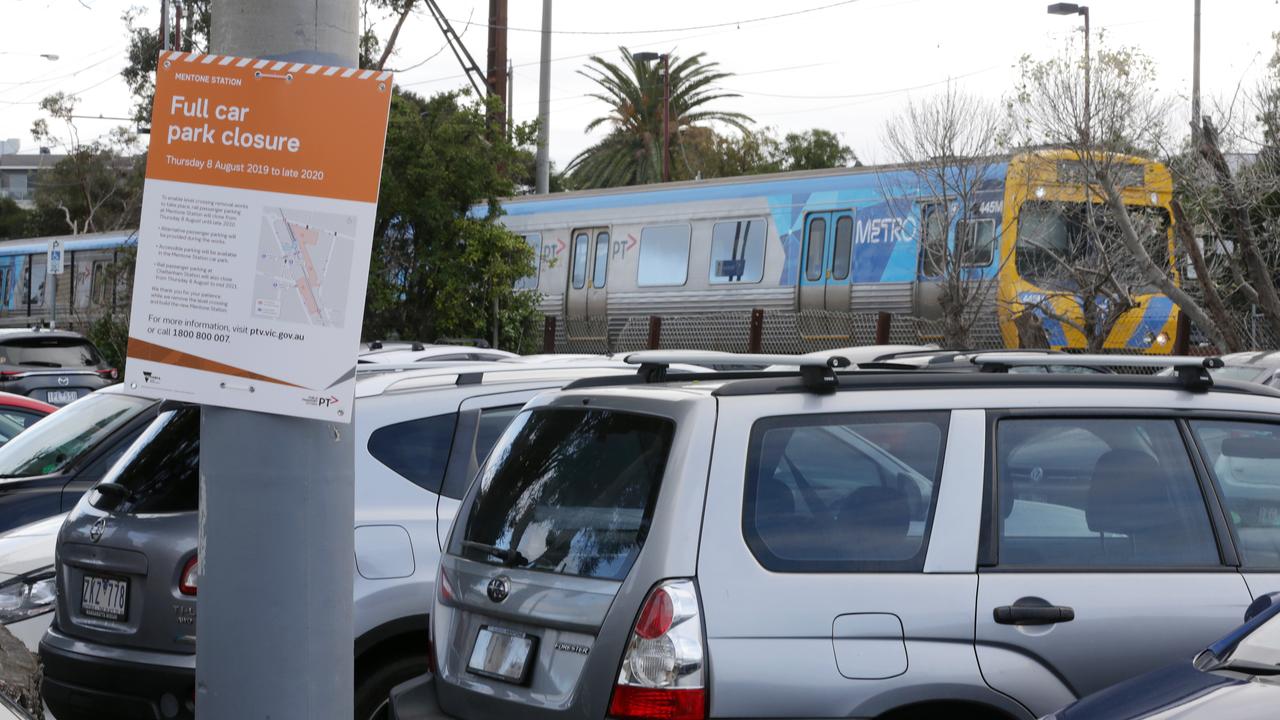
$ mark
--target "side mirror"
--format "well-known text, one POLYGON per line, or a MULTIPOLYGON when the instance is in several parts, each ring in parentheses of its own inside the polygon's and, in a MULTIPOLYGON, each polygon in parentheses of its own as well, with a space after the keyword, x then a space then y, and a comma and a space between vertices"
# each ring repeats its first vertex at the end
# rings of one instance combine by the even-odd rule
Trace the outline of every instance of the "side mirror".
POLYGON ((1257 597, 1248 607, 1245 612, 1244 621, 1249 622, 1278 602, 1280 602, 1280 592, 1273 592, 1257 597))

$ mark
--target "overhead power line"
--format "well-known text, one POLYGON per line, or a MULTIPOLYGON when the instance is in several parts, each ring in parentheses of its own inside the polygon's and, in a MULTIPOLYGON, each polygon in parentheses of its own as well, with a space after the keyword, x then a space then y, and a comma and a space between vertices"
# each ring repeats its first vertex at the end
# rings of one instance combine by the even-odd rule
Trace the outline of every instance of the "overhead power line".
MULTIPOLYGON (((552 30, 551 34, 566 35, 593 35, 597 36, 654 34, 676 32, 683 32, 737 26, 786 18, 825 10, 856 3, 862 0, 845 0, 816 7, 771 15, 710 24, 672 28, 629 30, 552 30)), ((474 23, 482 27, 491 27, 520 32, 542 33, 541 28, 529 28, 509 26, 493 26, 486 24, 474 23)))

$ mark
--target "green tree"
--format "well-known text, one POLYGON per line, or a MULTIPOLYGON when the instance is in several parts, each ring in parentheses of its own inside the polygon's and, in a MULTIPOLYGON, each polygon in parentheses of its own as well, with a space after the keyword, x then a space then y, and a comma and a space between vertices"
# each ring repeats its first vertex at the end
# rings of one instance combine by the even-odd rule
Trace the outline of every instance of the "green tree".
POLYGON ((400 90, 392 99, 364 324, 366 338, 400 337, 432 341, 442 337, 492 337, 495 321, 500 326, 500 346, 515 350, 529 350, 538 338, 536 295, 512 289, 518 279, 532 272, 534 257, 530 246, 497 223, 497 200, 515 192, 511 171, 519 161, 518 147, 529 144, 531 126, 516 127, 513 144, 489 132, 484 104, 468 101, 464 93, 443 93, 428 99, 400 90))
POLYGON ((828 130, 816 128, 800 132, 788 133, 780 140, 774 128, 767 127, 748 132, 721 134, 702 127, 700 134, 690 133, 680 159, 687 161, 692 175, 705 178, 742 176, 767 173, 845 167, 858 161, 852 149, 841 142, 836 134, 828 130))
POLYGON ((781 153, 786 170, 804 170, 834 168, 846 166, 857 161, 854 151, 842 143, 837 135, 829 130, 816 128, 798 133, 788 133, 784 138, 781 145, 781 153))
MULTIPOLYGON (((566 168, 573 186, 585 188, 618 186, 657 182, 662 178, 663 154, 663 102, 665 94, 662 62, 639 62, 627 49, 621 47, 622 63, 616 64, 597 56, 590 56, 587 69, 578 72, 597 84, 600 90, 589 95, 609 105, 609 113, 590 122, 586 127, 587 133, 605 125, 611 130, 605 138, 575 156, 566 168)), ((686 142, 693 142, 708 129, 710 123, 722 123, 745 133, 753 120, 744 114, 713 109, 710 104, 739 95, 717 90, 717 83, 733 74, 718 69, 718 63, 704 61, 705 52, 685 58, 670 55, 668 138, 669 161, 672 178, 686 178, 695 175, 688 162, 683 162, 686 142)))
POLYGON ((37 179, 35 198, 38 210, 45 215, 60 214, 64 221, 63 232, 72 235, 89 232, 111 231, 137 226, 140 216, 144 162, 136 135, 124 128, 117 128, 104 136, 87 142, 82 139, 74 121, 76 97, 59 92, 44 98, 39 105, 49 117, 36 120, 31 133, 41 143, 62 148, 67 155, 50 169, 41 171, 37 179), (63 125, 63 134, 54 133, 49 120, 63 125))

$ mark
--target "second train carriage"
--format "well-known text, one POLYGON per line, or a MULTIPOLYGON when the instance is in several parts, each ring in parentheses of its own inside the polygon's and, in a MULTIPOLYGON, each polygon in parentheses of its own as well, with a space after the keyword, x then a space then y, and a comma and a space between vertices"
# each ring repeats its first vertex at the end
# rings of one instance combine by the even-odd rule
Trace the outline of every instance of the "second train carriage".
MULTIPOLYGON (((1060 209, 1085 202, 1077 156, 1063 150, 1041 150, 983 163, 981 181, 969 185, 967 212, 948 211, 928 190, 920 169, 907 166, 844 168, 512 198, 503 202, 503 225, 526 238, 538 256, 538 270, 518 286, 540 293, 543 313, 557 317, 570 331, 611 334, 592 338, 613 347, 620 323, 642 315, 681 316, 761 309, 800 318, 807 311, 850 314, 890 313, 902 318, 939 319, 938 296, 944 272, 938 265, 937 243, 953 248, 960 233, 970 242, 964 269, 965 277, 993 282, 989 311, 996 343, 1017 347, 1016 311, 1046 299, 1046 251, 1067 251, 1073 214, 1060 209), (1019 233, 1019 220, 1036 231, 1019 233)), ((1169 353, 1179 312, 1167 297, 1151 291, 1138 297, 1138 306, 1121 318, 1105 342, 1109 351, 1169 353)), ((1172 241, 1169 207, 1173 189, 1168 169, 1157 162, 1125 157, 1118 173, 1125 203, 1159 214, 1172 241)), ((1084 348, 1086 339, 1073 326, 1040 313, 1051 347, 1084 348)), ((1056 297, 1057 313, 1079 312, 1056 297)), ((914 340, 938 340, 926 330, 914 340)), ((804 351, 805 329, 797 333, 804 351)))
POLYGON ((46 261, 49 242, 54 239, 62 241, 64 256, 64 272, 58 278, 56 285, 56 321, 59 328, 82 331, 106 309, 125 300, 111 267, 124 249, 136 243, 136 234, 130 231, 72 236, 32 238, 0 241, 0 327, 28 327, 49 322, 54 314, 46 261))

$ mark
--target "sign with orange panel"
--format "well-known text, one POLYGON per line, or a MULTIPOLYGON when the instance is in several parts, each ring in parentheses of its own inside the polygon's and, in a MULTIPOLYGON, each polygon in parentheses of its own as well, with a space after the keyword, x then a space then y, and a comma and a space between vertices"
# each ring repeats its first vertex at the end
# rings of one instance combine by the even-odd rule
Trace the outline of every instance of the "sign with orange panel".
POLYGON ((125 380, 130 390, 150 396, 349 423, 392 80, 389 72, 166 51, 159 59, 138 249, 125 380))

